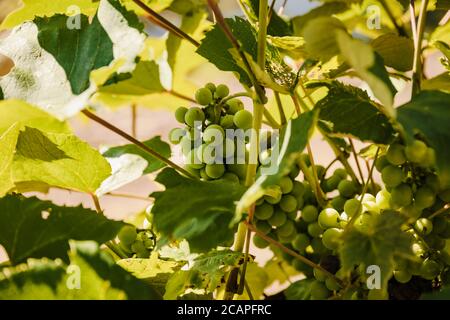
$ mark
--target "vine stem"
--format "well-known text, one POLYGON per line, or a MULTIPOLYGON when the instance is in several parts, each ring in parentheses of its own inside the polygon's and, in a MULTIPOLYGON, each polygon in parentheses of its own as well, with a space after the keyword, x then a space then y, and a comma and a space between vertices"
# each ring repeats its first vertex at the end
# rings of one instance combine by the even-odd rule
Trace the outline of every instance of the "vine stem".
POLYGON ((363 174, 359 161, 357 153, 352 139, 350 137, 349 140, 349 144, 350 144, 356 165, 361 178, 361 181, 364 181, 364 177, 363 174))
POLYGON ((105 196, 116 197, 132 199, 146 201, 151 202, 154 201, 150 198, 145 197, 141 196, 133 195, 129 194, 115 193, 112 192, 105 194, 105 196))
POLYGON ((287 123, 287 119, 284 110, 281 100, 280 95, 277 91, 274 91, 274 94, 278 110, 280 116, 281 124, 281 125, 285 125, 287 123))
POLYGON ((198 42, 186 33, 172 23, 168 20, 153 10, 140 0, 132 0, 136 4, 148 14, 149 14, 151 20, 155 22, 160 26, 177 36, 188 41, 194 45, 194 46, 199 47, 200 43, 198 42))
POLYGON ((90 194, 94 204, 97 212, 100 214, 104 215, 104 214, 101 208, 100 202, 98 196, 92 193, 90 194))
POLYGON ((120 129, 103 119, 85 109, 81 112, 90 119, 100 124, 106 128, 112 131, 121 136, 127 140, 131 142, 144 151, 149 154, 153 157, 163 162, 178 171, 184 175, 189 177, 193 179, 199 179, 194 176, 187 171, 170 160, 166 158, 154 150, 150 148, 143 143, 120 129))
POLYGON ((414 58, 413 66, 412 87, 412 97, 416 95, 421 90, 422 72, 422 44, 425 27, 426 24, 427 8, 429 0, 422 0, 418 19, 416 35, 414 43, 415 43, 414 58))
POLYGON ((440 209, 436 211, 428 217, 428 219, 432 219, 437 216, 445 212, 450 209, 450 203, 445 204, 441 209, 440 209))
POLYGON ((281 250, 311 267, 319 270, 329 277, 333 279, 340 285, 345 288, 345 283, 327 270, 318 264, 317 264, 303 256, 292 250, 286 247, 282 244, 261 232, 254 226, 248 222, 244 222, 247 226, 247 228, 251 230, 260 237, 273 245, 277 247, 281 250))
POLYGON ((131 129, 132 135, 135 139, 137 136, 137 108, 136 104, 132 104, 131 109, 131 129))

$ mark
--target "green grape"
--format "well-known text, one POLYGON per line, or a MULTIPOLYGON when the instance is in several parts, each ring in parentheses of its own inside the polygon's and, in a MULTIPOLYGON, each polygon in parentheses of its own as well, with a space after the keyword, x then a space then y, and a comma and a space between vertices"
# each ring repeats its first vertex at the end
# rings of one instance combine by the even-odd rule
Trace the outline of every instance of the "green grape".
POLYGON ((339 192, 341 196, 348 198, 350 198, 357 192, 357 188, 354 182, 352 181, 347 180, 343 180, 339 183, 338 188, 339 192))
POLYGON ((299 168, 295 165, 294 165, 290 172, 289 177, 293 180, 295 180, 298 176, 300 173, 300 168, 299 168))
POLYGON ((428 258, 426 259, 425 259, 420 268, 420 273, 422 277, 428 280, 432 280, 438 276, 441 270, 440 264, 429 258, 428 258))
POLYGON ((245 179, 247 170, 247 164, 239 164, 235 163, 237 164, 227 164, 227 169, 231 172, 235 174, 240 178, 238 179, 245 179))
POLYGON ((228 113, 232 115, 234 115, 238 112, 244 109, 244 104, 238 99, 232 99, 228 101, 227 104, 229 106, 228 113))
POLYGON ((297 231, 300 233, 307 233, 307 231, 308 223, 303 220, 304 219, 300 219, 296 221, 296 222, 297 231))
POLYGON ((272 229, 272 226, 266 221, 262 220, 259 220, 255 222, 255 224, 256 228, 261 232, 266 235, 269 234, 272 229))
POLYGON ((345 198, 340 196, 336 196, 331 202, 332 207, 336 210, 340 212, 344 210, 345 201, 346 203, 347 199, 345 198))
POLYGON ((296 236, 292 242, 292 247, 296 250, 300 252, 304 252, 309 245, 310 245, 310 241, 309 237, 305 234, 300 233, 296 235, 296 236))
POLYGON ((435 150, 431 148, 427 148, 426 154, 421 164, 422 167, 432 167, 435 165, 436 161, 436 155, 435 150))
POLYGON ((176 145, 180 143, 182 139, 186 134, 185 130, 184 130, 180 128, 175 128, 171 130, 169 134, 169 140, 172 144, 176 145))
POLYGON ((192 149, 188 154, 186 157, 186 163, 195 169, 200 169, 204 167, 205 166, 202 162, 198 157, 198 150, 196 149, 192 149))
POLYGON ((445 230, 440 233, 439 232, 439 236, 445 239, 450 239, 450 224, 448 221, 445 229, 445 230))
POLYGON ((329 289, 331 291, 337 291, 341 288, 337 281, 330 277, 327 277, 326 281, 325 279, 325 284, 328 290, 329 289))
POLYGON ((233 173, 229 172, 225 172, 223 176, 222 177, 223 180, 226 180, 232 182, 237 183, 241 182, 239 180, 239 177, 233 173))
POLYGON ((307 230, 309 235, 310 235, 315 238, 319 237, 323 232, 323 230, 317 222, 314 222, 309 224, 307 230))
POLYGON ((348 174, 346 170, 342 168, 339 168, 334 171, 333 176, 341 177, 340 178, 341 180, 346 179, 348 174))
POLYGON ((246 130, 252 127, 253 117, 253 116, 249 111, 245 110, 241 110, 237 112, 234 117, 234 124, 235 124, 237 128, 246 130))
POLYGON ((207 88, 201 88, 197 90, 195 94, 195 98, 198 103, 205 106, 209 104, 213 101, 213 95, 211 91, 207 88))
POLYGON ((180 144, 183 155, 187 156, 190 151, 191 151, 193 146, 193 142, 188 135, 185 135, 181 140, 180 144))
POLYGON ((193 107, 188 110, 185 115, 185 123, 189 126, 194 128, 195 122, 203 122, 205 119, 205 115, 201 108, 195 107, 193 107))
POLYGON ((334 174, 329 178, 325 180, 325 187, 326 187, 324 191, 329 192, 333 191, 333 190, 337 189, 337 188, 339 184, 342 179, 340 176, 334 174))
POLYGON ((287 236, 282 236, 277 233, 278 238, 279 242, 285 244, 290 244, 294 239, 296 234, 297 233, 293 232, 287 236))
POLYGON ((148 259, 150 255, 150 251, 148 249, 144 249, 144 250, 136 252, 136 258, 141 259, 148 259))
POLYGON ((391 196, 389 192, 385 189, 383 189, 377 193, 376 198, 376 203, 378 207, 382 210, 386 210, 386 209, 390 208, 390 204, 391 196))
POLYGON ((436 235, 432 234, 431 235, 425 236, 424 237, 429 247, 430 247, 437 250, 441 250, 445 248, 446 244, 446 240, 436 235))
POLYGON ((221 84, 217 86, 214 96, 217 98, 224 98, 228 96, 230 92, 228 86, 224 85, 225 84, 221 84))
POLYGON ((320 165, 316 165, 315 167, 317 174, 320 180, 324 175, 325 173, 325 169, 326 170, 324 166, 320 165))
POLYGON ((395 205, 402 207, 407 206, 412 203, 412 192, 411 187, 407 184, 400 184, 400 185, 394 188, 391 193, 391 202, 395 205))
POLYGON ((318 211, 316 207, 312 205, 308 205, 304 207, 301 213, 301 215, 304 221, 308 222, 312 222, 317 220, 318 216, 318 211))
POLYGON ((214 93, 216 91, 216 87, 214 83, 208 82, 210 83, 207 83, 204 87, 211 91, 211 93, 214 93))
POLYGON ((311 285, 311 299, 314 300, 323 300, 327 299, 330 295, 331 293, 327 288, 324 283, 323 283, 319 281, 314 281, 311 285))
POLYGON ((132 245, 131 246, 132 251, 136 253, 141 252, 146 252, 147 248, 146 250, 144 243, 141 241, 134 241, 132 245))
POLYGON ((324 282, 326 280, 327 276, 325 273, 320 270, 316 268, 314 268, 313 272, 314 276, 317 281, 324 282))
POLYGON ((200 175, 201 179, 202 179, 206 181, 212 180, 211 179, 207 174, 205 169, 207 168, 203 168, 201 169, 200 170, 200 175))
POLYGON ((285 223, 277 228, 276 232, 279 237, 287 237, 291 235, 296 231, 294 222, 290 220, 287 220, 285 223))
POLYGON ((297 199, 303 196, 305 189, 304 185, 301 182, 297 181, 293 181, 293 187, 291 192, 292 196, 293 194, 297 199))
POLYGON ((309 166, 311 165, 309 155, 305 153, 302 153, 300 156, 300 160, 304 162, 307 165, 305 166, 309 166))
POLYGON ((255 246, 256 247, 262 249, 267 248, 269 246, 269 242, 262 238, 257 235, 256 234, 253 238, 253 243, 255 246))
POLYGON ((350 199, 345 202, 344 209, 345 213, 349 216, 352 217, 356 215, 359 215, 362 211, 362 207, 359 199, 350 199))
POLYGON ((132 226, 124 226, 120 231, 118 234, 118 237, 121 243, 123 243, 127 246, 129 246, 136 240, 137 236, 136 228, 132 226))
POLYGON ((282 210, 286 212, 291 212, 297 209, 298 203, 295 197, 291 195, 283 195, 281 199, 279 205, 282 210))
POLYGON ((324 229, 328 228, 339 227, 340 216, 338 212, 335 209, 331 208, 324 208, 320 213, 318 218, 318 222, 320 226, 324 229))
POLYGON ((185 122, 185 116, 188 110, 188 108, 184 107, 179 107, 175 112, 175 117, 178 122, 184 124, 185 122))
POLYGON ((202 178, 200 174, 200 170, 192 168, 190 165, 185 165, 184 168, 185 170, 194 176, 198 178, 202 178))
POLYGON ((411 246, 413 254, 418 257, 422 257, 424 254, 426 250, 422 244, 415 242, 417 243, 413 243, 412 248, 411 246))
POLYGON ((427 151, 427 147, 425 143, 419 140, 414 140, 414 142, 406 146, 405 151, 406 157, 409 161, 417 163, 420 163, 425 159, 427 151))
POLYGON ((394 277, 397 282, 402 283, 406 283, 410 281, 412 277, 412 274, 409 272, 405 270, 396 270, 398 271, 394 271, 394 277))
POLYGON ((272 216, 268 219, 268 222, 274 227, 279 227, 283 225, 286 222, 287 218, 286 214, 283 211, 279 210, 275 210, 275 211, 272 216))
POLYGON ((383 155, 379 157, 378 158, 375 162, 375 166, 378 172, 381 172, 385 166, 389 165, 389 161, 388 161, 386 156, 384 155, 383 155))
POLYGON ((419 208, 428 208, 432 206, 435 202, 436 198, 436 194, 435 193, 430 187, 424 186, 416 190, 414 195, 415 205, 419 208))
POLYGON ((291 212, 287 212, 286 214, 288 219, 293 220, 293 221, 296 220, 296 219, 298 215, 298 210, 295 210, 291 212))
POLYGON ((273 205, 277 204, 281 201, 282 197, 282 196, 281 192, 276 194, 276 197, 271 196, 269 195, 265 195, 264 198, 266 202, 273 205))
POLYGON ((209 143, 218 139, 217 141, 220 141, 224 139, 225 135, 225 133, 222 127, 218 125, 214 124, 210 125, 204 130, 203 135, 203 140, 208 143, 209 143))
POLYGON ((274 209, 272 205, 266 203, 262 203, 264 204, 255 207, 255 214, 254 212, 255 217, 261 220, 266 220, 272 217, 273 213, 274 213, 274 209))
POLYGON ((223 175, 225 172, 225 166, 222 164, 209 164, 205 166, 205 171, 208 176, 213 179, 218 179, 223 176, 223 175))
POLYGON ((342 229, 335 228, 326 229, 322 236, 322 241, 324 246, 329 249, 332 250, 336 250, 338 247, 340 237, 343 231, 342 229))
POLYGON ((278 184, 280 187, 283 194, 287 194, 291 192, 293 189, 294 185, 292 180, 287 176, 283 177, 282 177, 278 183, 278 184))
POLYGON ((389 147, 389 148, 386 154, 387 159, 391 164, 396 166, 404 164, 406 161, 405 151, 405 147, 402 145, 398 144, 394 144, 389 147))
POLYGON ((313 252, 314 253, 312 254, 321 255, 326 253, 328 249, 323 245, 322 239, 316 237, 311 240, 311 247, 313 252))
POLYGON ((382 169, 381 174, 382 179, 385 184, 390 187, 395 187, 402 183, 403 179, 404 180, 405 176, 402 169, 400 167, 396 167, 391 165, 387 165, 382 169))
POLYGON ((376 199, 374 195, 373 197, 373 195, 369 193, 365 193, 362 197, 362 201, 363 205, 365 203, 372 202, 376 202, 376 199))
POLYGON ((414 204, 411 204, 407 206, 401 208, 400 211, 402 214, 407 216, 415 220, 419 218, 421 216, 422 212, 422 210, 421 209, 416 207, 414 204))
POLYGON ((259 206, 263 204, 264 202, 264 198, 259 198, 255 203, 256 206, 259 206))
POLYGON ((222 117, 220 121, 220 126, 224 128, 225 129, 229 129, 233 128, 234 124, 234 116, 232 115, 226 115, 222 117))

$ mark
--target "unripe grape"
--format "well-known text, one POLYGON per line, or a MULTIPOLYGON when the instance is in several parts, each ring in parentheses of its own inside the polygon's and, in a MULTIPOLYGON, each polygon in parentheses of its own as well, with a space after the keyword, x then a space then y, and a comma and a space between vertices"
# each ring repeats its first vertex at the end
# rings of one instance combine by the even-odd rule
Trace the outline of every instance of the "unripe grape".
POLYGON ((239 129, 243 129, 246 130, 252 127, 253 117, 253 116, 249 111, 245 110, 241 110, 236 113, 234 117, 234 123, 239 129))
POLYGON ((195 94, 195 98, 198 103, 205 106, 209 104, 213 101, 213 95, 211 91, 207 88, 201 88, 197 90, 195 94))
POLYGON ((406 162, 405 149, 406 148, 402 145, 398 144, 394 144, 389 147, 389 148, 386 154, 387 159, 391 164, 396 166, 401 165, 406 162))
POLYGON ((368 300, 388 300, 389 298, 388 292, 386 290, 380 289, 373 289, 368 291, 368 300))
POLYGON ((340 178, 341 180, 346 179, 348 174, 346 170, 342 168, 339 168, 334 171, 333 176, 341 177, 340 178))
POLYGON ((227 164, 227 168, 230 172, 234 173, 241 179, 245 179, 247 170, 247 164, 227 164))
POLYGON ((284 211, 287 212, 291 212, 296 210, 298 205, 297 201, 295 197, 291 195, 284 195, 281 200, 279 204, 280 208, 284 211))
POLYGON ((266 220, 273 216, 274 210, 274 209, 272 205, 266 203, 262 203, 264 204, 255 207, 255 214, 254 212, 255 217, 261 220, 266 220))
POLYGON ((298 198, 303 196, 305 189, 304 185, 301 182, 297 181, 293 181, 293 187, 291 193, 293 195, 298 198))
POLYGON ((316 268, 314 268, 313 272, 314 276, 317 281, 324 282, 326 280, 327 276, 325 273, 320 270, 316 268))
POLYGON ((341 196, 348 198, 350 198, 357 192, 357 188, 354 182, 347 180, 343 180, 339 183, 338 188, 339 192, 341 196))
POLYGON ((279 227, 285 223, 287 219, 287 217, 285 213, 283 211, 279 210, 275 210, 275 211, 272 216, 268 219, 268 222, 274 227, 279 227))
POLYGON ((301 234, 297 234, 295 238, 292 242, 292 247, 296 250, 300 252, 304 252, 309 245, 310 245, 310 241, 309 237, 305 234, 299 233, 301 234))
POLYGON ((335 228, 326 229, 322 236, 322 241, 324 246, 329 249, 332 250, 336 250, 338 247, 340 237, 343 231, 342 229, 335 228))
POLYGON ((192 175, 198 178, 203 178, 200 175, 200 170, 192 168, 190 165, 186 165, 185 164, 184 169, 192 175))
POLYGON ((118 236, 119 240, 127 246, 130 246, 136 240, 137 236, 136 228, 132 226, 124 226, 120 231, 118 234, 118 236))
POLYGON ((350 199, 345 202, 344 209, 347 215, 351 217, 360 214, 362 211, 362 206, 359 199, 350 199))
POLYGON ((334 174, 329 178, 325 180, 325 186, 324 191, 326 192, 330 192, 336 189, 337 189, 338 186, 342 179, 340 176, 334 174))
POLYGON ((312 254, 318 255, 322 255, 326 253, 327 253, 328 249, 324 246, 321 238, 317 237, 311 240, 311 244, 312 254))
POLYGON ((390 208, 390 204, 391 196, 389 192, 385 189, 384 189, 380 191, 379 191, 376 196, 376 203, 381 210, 385 210, 390 208))
POLYGON ((323 230, 317 222, 314 222, 309 224, 307 230, 309 235, 310 235, 315 238, 320 236, 323 232, 323 230))
POLYGON ((264 198, 266 202, 273 205, 277 204, 281 201, 282 197, 282 193, 280 192, 281 193, 277 193, 275 197, 274 197, 270 195, 265 195, 264 198))
POLYGON ((256 228, 261 232, 266 235, 272 230, 272 227, 267 221, 259 220, 255 223, 256 228))
POLYGON ((432 280, 438 276, 440 272, 441 268, 439 264, 435 261, 430 259, 431 258, 427 258, 422 264, 420 268, 420 273, 422 277, 428 280, 432 280))
POLYGON ((332 204, 333 208, 340 212, 344 210, 345 201, 346 203, 347 199, 345 198, 340 196, 336 196, 331 202, 331 206, 332 204))
POLYGON ((295 225, 291 220, 287 220, 285 223, 277 228, 276 232, 279 237, 287 237, 294 233, 295 233, 296 229, 295 230, 295 225))
POLYGON ((402 283, 406 283, 410 281, 412 277, 412 274, 409 272, 405 270, 397 270, 399 271, 394 271, 394 278, 395 278, 397 282, 402 283))
POLYGON ((418 208, 428 208, 432 206, 435 203, 436 197, 435 193, 430 187, 424 186, 420 188, 419 188, 414 195, 415 203, 418 208))
POLYGON ((171 130, 169 134, 169 140, 172 144, 176 145, 180 143, 182 139, 186 134, 185 130, 184 130, 180 128, 175 128, 171 130))
POLYGON ((424 167, 428 167, 430 168, 434 166, 436 162, 436 155, 435 150, 431 148, 427 148, 427 151, 425 156, 421 164, 424 167))
POLYGON ((223 176, 223 175, 225 172, 225 166, 222 164, 209 164, 205 166, 205 171, 208 176, 213 179, 218 179, 223 176))
POLYGON ((238 112, 244 109, 244 105, 241 100, 237 99, 232 99, 226 102, 229 108, 228 111, 229 114, 234 115, 238 112))
POLYGON ((206 172, 205 168, 206 170, 205 166, 204 168, 200 169, 200 175, 201 179, 205 180, 206 181, 212 180, 211 179, 206 172))
POLYGON ((304 207, 301 213, 301 215, 304 221, 308 222, 312 222, 317 220, 318 216, 318 211, 316 207, 312 205, 308 205, 304 207))
POLYGON ((141 241, 134 241, 132 245, 131 246, 132 251, 137 253, 138 252, 146 252, 146 249, 144 243, 141 241))
POLYGON ((291 192, 292 191, 294 186, 293 183, 293 182, 290 177, 286 176, 284 177, 282 177, 278 183, 278 184, 280 187, 283 194, 287 194, 291 192))
POLYGON ((294 165, 290 172, 289 177, 293 180, 295 180, 298 176, 300 173, 300 168, 299 168, 295 165, 294 165))
POLYGON ((336 291, 340 290, 341 287, 340 286, 337 282, 337 281, 330 277, 327 277, 326 281, 325 279, 325 284, 327 288, 331 291, 336 291))
POLYGON ((324 300, 328 298, 330 296, 331 292, 326 288, 325 284, 319 281, 314 281, 311 285, 311 299, 314 300, 324 300))
POLYGON ((375 166, 378 172, 380 172, 384 169, 383 168, 390 164, 385 155, 381 155, 383 156, 378 157, 376 161, 375 162, 375 166))
POLYGON ((196 123, 194 122, 203 122, 205 119, 205 115, 203 111, 199 108, 197 107, 193 107, 188 110, 185 115, 185 122, 188 126, 193 127, 196 123))
POLYGON ((400 184, 400 185, 394 188, 391 193, 391 202, 395 205, 402 207, 407 206, 412 203, 412 192, 411 187, 407 184, 400 184))
POLYGON ((267 248, 269 246, 269 242, 262 238, 257 235, 256 234, 253 238, 253 243, 255 246, 256 247, 262 249, 267 248))
POLYGON ((439 198, 443 201, 448 203, 449 201, 450 203, 450 189, 447 189, 443 191, 438 194, 439 198))
POLYGON ((188 154, 186 157, 186 164, 190 165, 192 168, 196 169, 200 169, 204 167, 205 166, 202 162, 198 157, 197 155, 198 153, 198 149, 192 149, 188 154))
POLYGON ((213 93, 216 91, 216 87, 214 83, 208 82, 210 83, 207 83, 204 87, 210 90, 212 94, 213 93))
POLYGON ((430 187, 434 192, 438 193, 440 189, 440 182, 438 176, 434 174, 431 174, 426 177, 426 185, 430 187))
POLYGON ((291 212, 287 212, 286 214, 288 219, 295 221, 298 215, 298 210, 295 210, 291 212))
POLYGON ((416 220, 417 219, 421 216, 423 210, 417 207, 413 204, 411 204, 407 206, 401 208, 400 211, 402 214, 407 216, 412 219, 416 220))
POLYGON ((209 143, 218 139, 217 141, 220 141, 224 139, 225 135, 225 133, 222 127, 218 125, 214 124, 210 125, 204 130, 203 135, 203 140, 208 143, 209 143))
POLYGON ((399 167, 388 165, 383 168, 381 174, 382 179, 385 184, 390 187, 395 187, 402 183, 403 179, 404 180, 405 176, 402 169, 399 167))
POLYGON ((188 108, 184 107, 179 107, 175 112, 175 117, 178 122, 184 124, 185 122, 185 116, 188 110, 188 108))
POLYGON ((440 234, 444 232, 446 230, 447 226, 447 218, 446 218, 442 216, 438 216, 434 218, 432 222, 433 226, 433 233, 436 234, 440 234))
POLYGON ((214 97, 219 98, 224 98, 228 96, 230 91, 229 90, 228 86, 224 85, 225 84, 222 84, 218 85, 214 94, 214 97))
POLYGON ((415 230, 421 234, 423 235, 427 235, 431 233, 433 229, 433 223, 429 220, 425 218, 421 218, 417 220, 414 226, 415 230))
POLYGON ((220 126, 224 128, 225 129, 229 129, 233 128, 234 124, 234 116, 232 115, 226 115, 222 117, 220 121, 220 126))
POLYGON ((409 161, 417 163, 421 163, 424 159, 426 157, 427 149, 427 145, 423 142, 419 140, 414 140, 412 143, 406 146, 405 151, 406 156, 409 161))
POLYGON ((339 227, 340 216, 338 212, 334 209, 330 208, 325 208, 325 209, 321 211, 318 218, 318 222, 321 227, 325 229, 330 228, 339 227))
MULTIPOLYGON (((279 242, 285 244, 289 244, 294 240, 296 233, 294 232, 291 233, 287 236, 281 236, 279 233, 279 232, 276 232, 279 242)), ((278 231, 278 229, 276 230, 278 231)))

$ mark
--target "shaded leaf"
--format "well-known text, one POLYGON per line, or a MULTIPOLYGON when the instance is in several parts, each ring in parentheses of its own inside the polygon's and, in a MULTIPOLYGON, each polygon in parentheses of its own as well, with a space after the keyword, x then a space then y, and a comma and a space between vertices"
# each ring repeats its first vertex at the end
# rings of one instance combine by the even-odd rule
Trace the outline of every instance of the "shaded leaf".
POLYGON ((388 33, 380 36, 372 41, 371 45, 377 54, 378 53, 383 59, 385 64, 390 67, 394 68, 400 71, 408 71, 412 69, 414 56, 414 44, 412 40, 408 38, 397 35, 392 33, 388 33))
POLYGON ((309 300, 311 295, 311 285, 314 281, 314 279, 302 279, 291 284, 284 292, 287 300, 309 300))

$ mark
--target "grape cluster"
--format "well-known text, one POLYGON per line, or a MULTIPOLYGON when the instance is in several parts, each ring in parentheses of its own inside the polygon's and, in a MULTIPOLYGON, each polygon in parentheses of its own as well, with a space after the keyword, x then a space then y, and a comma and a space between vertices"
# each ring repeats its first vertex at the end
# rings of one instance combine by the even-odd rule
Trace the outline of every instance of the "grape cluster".
POLYGON ((140 230, 133 226, 127 225, 121 229, 118 235, 120 241, 119 245, 121 250, 130 257, 145 259, 149 258, 151 253, 155 246, 156 242, 155 236, 151 230, 140 230))
POLYGON ((252 128, 253 117, 251 113, 245 109, 241 100, 229 97, 229 88, 224 84, 216 85, 209 83, 204 87, 199 89, 195 94, 195 98, 200 107, 196 106, 191 108, 181 107, 176 110, 175 119, 186 127, 182 128, 174 128, 168 136, 172 144, 180 144, 185 158, 185 167, 188 172, 204 180, 226 179, 238 182, 245 179, 248 157, 245 147, 248 138, 244 136, 228 135, 231 130, 239 129, 246 130, 252 128))

